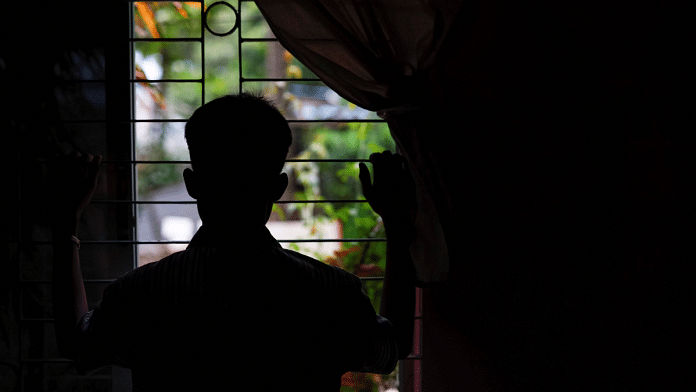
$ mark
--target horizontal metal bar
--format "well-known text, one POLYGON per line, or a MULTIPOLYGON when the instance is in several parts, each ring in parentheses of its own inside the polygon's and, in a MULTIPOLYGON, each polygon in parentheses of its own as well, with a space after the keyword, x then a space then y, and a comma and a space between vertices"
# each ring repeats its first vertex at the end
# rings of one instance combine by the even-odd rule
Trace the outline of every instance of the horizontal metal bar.
POLYGON ((112 79, 108 81, 100 79, 64 79, 60 77, 55 77, 54 82, 59 85, 63 84, 84 83, 127 83, 131 84, 147 82, 158 82, 156 83, 165 82, 192 83, 203 83, 203 78, 189 79, 131 79, 133 78, 112 79))
POLYGON ((331 199, 326 200, 303 200, 305 201, 299 200, 279 200, 272 203, 275 204, 305 204, 303 203, 309 204, 316 203, 314 204, 329 203, 337 204, 342 203, 364 203, 368 201, 364 199, 345 200, 331 199))
MULTIPOLYGON (((143 123, 187 122, 189 119, 142 119, 120 120, 107 120, 61 120, 61 123, 66 124, 120 124, 143 123)), ((309 120, 287 119, 286 122, 291 123, 386 123, 386 121, 382 119, 363 119, 359 120, 353 119, 315 119, 309 120)))
POLYGON ((164 205, 168 205, 173 204, 178 205, 195 204, 198 202, 194 201, 139 201, 117 200, 92 200, 91 203, 96 204, 121 204, 142 205, 159 204, 164 205))
MULTIPOLYGON (((176 0, 166 0, 162 1, 159 1, 159 3, 168 3, 179 2, 176 0)), ((203 0, 189 0, 191 1, 186 1, 188 2, 201 3, 201 4, 205 1, 203 0)), ((128 0, 128 2, 133 3, 143 1, 141 0, 128 0)), ((243 2, 247 2, 254 1, 256 0, 240 0, 243 2)))
MULTIPOLYGON (((84 284, 102 284, 106 283, 107 284, 112 282, 116 279, 83 279, 84 284)), ((53 283, 53 280, 32 280, 26 279, 28 280, 20 280, 20 283, 25 284, 49 284, 53 283)))
MULTIPOLYGON (((159 160, 102 160, 100 164, 191 164, 191 161, 185 160, 165 160, 167 161, 159 160)), ((342 162, 350 163, 351 162, 355 163, 362 162, 369 163, 370 159, 359 159, 288 159, 284 162, 342 162)), ((45 158, 39 158, 32 160, 23 160, 19 163, 48 163, 49 160, 45 158)))
MULTIPOLYGON (((124 200, 92 200, 91 203, 98 204, 127 204, 140 205, 159 204, 163 205, 172 204, 182 205, 187 204, 197 204, 197 201, 152 201, 138 200, 134 201, 124 200)), ((274 204, 294 204, 331 203, 335 204, 342 203, 363 203, 368 201, 366 200, 334 200, 330 199, 328 200, 307 200, 303 201, 299 200, 283 200, 275 201, 274 204)))
MULTIPOLYGON (((81 245, 90 244, 94 245, 125 244, 189 244, 191 241, 146 241, 124 240, 110 240, 92 241, 82 240, 81 245)), ((385 242, 387 239, 375 238, 355 238, 351 239, 275 239, 281 243, 300 243, 323 242, 385 242)), ((9 241, 16 243, 23 244, 44 245, 53 244, 53 241, 9 241)))
POLYGON ((201 42, 205 41, 200 37, 192 37, 184 38, 180 37, 178 38, 129 38, 127 42, 201 42))
MULTIPOLYGON (((177 2, 177 0, 166 0, 162 1, 158 1, 161 3, 170 3, 177 2)), ((205 1, 203 0, 189 0, 191 1, 186 1, 188 2, 201 3, 201 4, 205 1)), ((128 2, 133 3, 143 1, 141 0, 128 0, 128 2)), ((254 1, 256 0, 240 0, 243 2, 249 2, 254 1)))
MULTIPOLYGON (((19 322, 29 322, 48 323, 54 323, 56 319, 52 318, 20 318, 19 322)), ((414 320, 422 319, 424 317, 420 316, 414 316, 414 320)), ((365 278, 360 278, 363 279, 365 278)))
MULTIPOLYGON (((358 120, 352 119, 302 119, 304 120, 296 119, 286 119, 286 122, 291 123, 386 123, 386 120, 382 119, 362 119, 358 120)), ((154 122, 187 122, 189 119, 132 119, 134 120, 120 121, 109 121, 112 123, 136 123, 143 122, 141 123, 154 122)), ((84 121, 78 120, 74 120, 70 122, 102 122, 106 123, 106 121, 100 121, 88 120, 84 121)))
POLYGON ((130 79, 129 82, 134 83, 142 83, 146 82, 153 83, 165 83, 169 82, 182 83, 202 83, 205 81, 201 78, 197 79, 130 79))
POLYGON ((133 120, 121 121, 121 123, 144 123, 163 122, 186 122, 189 120, 187 119, 131 119, 133 120))
POLYGON ((64 124, 125 124, 140 123, 163 122, 187 122, 189 119, 141 119, 119 120, 107 120, 61 120, 60 122, 64 124))
MULTIPOLYGON (((338 40, 334 38, 313 38, 301 39, 301 38, 296 41, 303 42, 337 42, 338 40)), ((267 42, 272 41, 270 42, 280 41, 276 38, 244 38, 243 36, 241 42, 267 42)))
POLYGON ((131 161, 123 160, 103 160, 101 163, 128 164, 190 164, 192 161, 174 160, 166 161, 158 160, 154 160, 150 161, 146 160, 129 160, 131 161))
POLYGON ((55 319, 51 318, 26 318, 20 317, 19 321, 22 322, 32 322, 47 323, 51 323, 55 322, 55 319))
MULTIPOLYGON (((107 284, 112 282, 117 279, 84 279, 82 283, 89 284, 102 284, 106 283, 107 284)), ((20 283, 25 284, 52 284, 54 280, 21 280, 20 283)), ((383 280, 385 277, 359 277, 360 280, 366 280, 370 281, 379 280, 383 280)))
POLYGON ((287 122, 290 123, 318 123, 322 122, 337 123, 386 123, 386 120, 380 119, 364 119, 360 120, 346 119, 324 119, 308 120, 304 120, 288 119, 287 122))
POLYGON ((321 79, 317 78, 247 78, 243 77, 239 80, 242 82, 267 82, 298 81, 321 81, 321 79))
MULTIPOLYGON (((102 79, 66 79, 59 76, 55 76, 53 82, 57 84, 81 83, 106 83, 107 81, 108 80, 102 79)), ((110 79, 109 82, 111 81, 110 79)))
MULTIPOLYGON (((109 80, 101 79, 66 79, 56 76, 54 82, 59 84, 78 83, 115 83, 113 82, 122 83, 130 83, 153 82, 203 82, 203 78, 189 79, 124 79, 126 78, 118 79, 113 79, 109 80)), ((294 80, 301 80, 299 79, 291 79, 294 80)))
POLYGON ((241 37, 241 41, 242 43, 247 42, 276 42, 279 40, 276 38, 249 38, 241 37))
MULTIPOLYGON (((102 160, 101 164, 191 164, 191 161, 177 160, 167 160, 169 161, 156 160, 102 160)), ((354 162, 370 162, 370 159, 288 159, 284 162, 354 162)), ((21 163, 47 163, 49 159, 42 158, 38 158, 30 161, 21 161, 21 163)))
MULTIPOLYGON (((192 162, 189 160, 141 160, 104 160, 100 163, 115 163, 138 164, 189 164, 192 162)), ((369 159, 359 159, 354 159, 286 159, 285 162, 369 162, 369 159)))
MULTIPOLYGON (((203 78, 189 79, 135 79, 129 78, 127 79, 123 78, 121 79, 112 79, 107 82, 112 83, 136 83, 151 82, 164 83, 168 82, 183 83, 203 83, 203 78)), ((248 78, 242 76, 239 81, 244 82, 291 82, 312 81, 310 82, 323 81, 319 78, 248 78)), ((87 79, 62 79, 59 77, 55 77, 55 82, 64 84, 71 83, 106 83, 106 80, 96 79, 91 80, 87 79)))
MULTIPOLYGON (((275 42, 279 41, 278 38, 251 38, 241 37, 241 43, 248 42, 275 42)), ((339 40, 332 38, 309 38, 307 39, 297 39, 297 41, 304 42, 335 42, 339 40)))
POLYGON ((20 359, 20 365, 23 363, 70 363, 74 361, 67 359, 57 358, 55 359, 20 359))

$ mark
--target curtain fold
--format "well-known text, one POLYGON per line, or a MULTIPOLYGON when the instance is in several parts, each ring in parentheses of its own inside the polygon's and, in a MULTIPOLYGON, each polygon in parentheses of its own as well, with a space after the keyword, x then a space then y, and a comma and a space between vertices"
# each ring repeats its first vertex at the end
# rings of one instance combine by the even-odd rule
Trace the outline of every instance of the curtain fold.
POLYGON ((424 132, 434 132, 423 119, 428 115, 426 89, 430 72, 434 65, 439 52, 463 0, 422 1, 414 0, 255 0, 256 4, 281 44, 294 56, 317 75, 326 85, 348 101, 368 110, 375 111, 386 120, 399 149, 407 160, 416 184, 418 196, 417 241, 411 248, 419 284, 424 285, 446 281, 449 268, 449 254, 441 220, 434 202, 436 176, 433 159, 420 142, 424 132))

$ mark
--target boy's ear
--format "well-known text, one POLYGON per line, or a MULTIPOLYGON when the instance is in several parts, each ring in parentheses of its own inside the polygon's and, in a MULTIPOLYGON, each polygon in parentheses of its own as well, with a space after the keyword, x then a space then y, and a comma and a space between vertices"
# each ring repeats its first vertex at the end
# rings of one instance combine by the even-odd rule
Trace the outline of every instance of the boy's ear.
POLYGON ((280 199, 284 193, 289 183, 289 181, 287 173, 281 173, 276 179, 276 183, 275 183, 270 196, 272 201, 276 201, 280 199))
POLYGON ((194 171, 186 167, 183 172, 184 181, 188 194, 194 199, 198 199, 199 191, 197 182, 197 178, 194 171))

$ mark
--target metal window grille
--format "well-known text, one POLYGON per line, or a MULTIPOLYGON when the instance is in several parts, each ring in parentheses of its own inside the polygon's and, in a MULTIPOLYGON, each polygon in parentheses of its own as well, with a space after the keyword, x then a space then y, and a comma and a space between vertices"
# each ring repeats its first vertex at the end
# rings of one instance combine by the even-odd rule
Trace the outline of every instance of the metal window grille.
MULTIPOLYGON (((120 191, 130 193, 119 199, 94 199, 92 204, 116 211, 123 219, 132 220, 138 216, 138 208, 150 205, 193 205, 196 201, 186 200, 144 200, 139 197, 136 185, 137 172, 140 165, 153 165, 190 164, 186 159, 162 160, 138 160, 136 148, 137 140, 136 129, 138 125, 156 123, 167 124, 184 123, 186 118, 137 118, 136 95, 137 86, 145 84, 177 84, 191 86, 199 95, 201 104, 205 103, 210 94, 206 89, 206 48, 211 40, 225 39, 236 36, 237 57, 237 91, 244 91, 245 87, 257 83, 275 83, 320 82, 319 78, 261 77, 249 77, 244 74, 243 54, 245 45, 279 42, 274 38, 247 37, 243 35, 244 11, 254 2, 247 0, 230 3, 222 1, 213 3, 206 7, 205 1, 190 2, 200 4, 199 22, 201 35, 194 37, 135 37, 133 33, 134 15, 137 3, 130 0, 129 50, 131 61, 127 88, 131 97, 129 110, 131 114, 128 121, 108 119, 90 119, 74 118, 63 121, 76 125, 106 124, 108 134, 110 124, 116 124, 121 132, 129 128, 130 156, 123 159, 102 161, 108 171, 111 165, 121 178, 128 176, 128 189, 120 191), (134 60, 135 47, 140 42, 175 43, 194 43, 198 45, 200 61, 200 77, 192 79, 168 78, 157 78, 149 79, 135 67, 134 60), (217 9, 223 8, 235 15, 234 24, 223 31, 217 30, 209 23, 210 15, 217 9)), ((138 237, 138 224, 130 224, 130 230, 118 233, 117 238, 86 239, 82 241, 83 249, 102 247, 120 247, 132 262, 130 268, 137 268, 139 259, 138 248, 144 245, 176 245, 185 246, 190 241, 169 239, 145 240, 138 237)), ((22 391, 35 389, 52 390, 50 375, 61 370, 44 372, 44 379, 40 381, 33 380, 32 367, 54 364, 67 365, 69 361, 55 357, 31 357, 31 345, 21 342, 25 333, 20 333, 19 384, 22 391)), ((420 350, 421 332, 421 320, 420 300, 417 300, 416 343, 413 354, 408 358, 415 364, 409 368, 409 379, 401 390, 420 391, 419 362, 423 357, 420 350)), ((22 311, 20 315, 20 331, 40 328, 45 339, 51 339, 52 319, 42 314, 22 311)), ((291 118, 287 121, 292 125, 318 123, 378 123, 384 121, 377 118, 358 119, 342 118, 291 118)), ((299 243, 384 242, 379 238, 286 238, 278 242, 294 244, 299 243)), ((19 282, 22 287, 20 297, 20 308, 24 309, 21 296, 38 285, 50 286, 52 280, 48 276, 28 278, 20 273, 19 282)), ((116 276, 103 278, 91 276, 84 279, 88 295, 101 292, 104 286, 114 280, 116 276)), ((113 382, 119 370, 115 368, 88 376, 92 383, 111 382, 111 390, 118 391, 119 387, 113 382)), ((369 162, 366 156, 359 159, 289 159, 285 162, 369 162)), ((301 203, 313 204, 328 203, 365 203, 363 199, 302 200, 301 203)), ((83 85, 109 83, 110 74, 106 74, 103 78, 84 79, 77 78, 68 82, 83 85)), ((30 246, 51 245, 51 241, 43 241, 33 238, 30 246)), ((280 200, 277 205, 287 205, 301 202, 293 200, 280 200)), ((360 277, 365 281, 382 280, 382 277, 360 277)))

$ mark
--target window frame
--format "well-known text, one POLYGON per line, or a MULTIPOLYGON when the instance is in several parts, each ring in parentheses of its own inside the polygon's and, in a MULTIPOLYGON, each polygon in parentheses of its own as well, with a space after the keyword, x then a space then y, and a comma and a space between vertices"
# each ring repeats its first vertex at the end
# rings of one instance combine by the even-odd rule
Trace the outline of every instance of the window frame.
MULTIPOLYGON (((82 240, 83 247, 119 244, 131 245, 131 269, 138 268, 138 246, 142 244, 166 244, 175 243, 188 244, 189 241, 137 241, 137 205, 147 203, 139 200, 136 187, 137 165, 147 163, 177 163, 190 164, 190 161, 137 161, 136 154, 135 123, 139 121, 151 121, 166 122, 175 120, 135 120, 135 84, 143 81, 134 77, 134 42, 142 39, 134 38, 132 26, 134 22, 133 0, 117 2, 118 6, 107 6, 116 13, 111 16, 109 41, 105 43, 106 58, 110 66, 105 67, 104 83, 107 102, 104 121, 63 121, 63 123, 104 124, 107 148, 118 151, 116 155, 129 154, 131 160, 105 159, 102 165, 111 165, 115 175, 105 177, 108 186, 116 190, 116 199, 92 200, 94 205, 104 205, 112 211, 119 227, 126 228, 116 233, 115 239, 103 240, 82 240), (115 23, 120 20, 128 20, 127 29, 125 24, 115 23)), ((418 288, 414 353, 406 360, 400 361, 400 367, 409 362, 409 371, 399 371, 400 391, 420 391, 420 371, 422 332, 422 316, 421 293, 418 288)), ((278 41, 273 38, 246 38, 242 36, 242 2, 249 2, 253 0, 236 0, 236 7, 239 24, 231 33, 237 34, 239 92, 244 91, 244 84, 256 82, 321 81, 317 78, 294 79, 282 78, 249 78, 243 76, 242 47, 244 43, 278 41)), ((46 326, 54 321, 50 318, 25 317, 20 311, 23 307, 22 288, 28 285, 50 285, 53 281, 44 279, 26 279, 21 275, 21 260, 15 280, 20 288, 18 303, 19 313, 19 331, 25 331, 39 324, 46 326)), ((18 389, 23 391, 27 383, 24 372, 27 367, 56 363, 70 363, 68 359, 56 358, 32 359, 28 357, 23 339, 24 333, 19 332, 18 389)), ((201 102, 205 103, 206 86, 205 79, 205 24, 201 21, 201 36, 197 41, 201 42, 202 73, 199 82, 201 86, 201 102)), ((112 391, 124 390, 123 382, 128 376, 128 371, 111 366, 112 391)), ((17 245, 19 255, 23 246, 51 244, 51 241, 43 241, 24 237, 20 221, 17 245)), ((111 283, 114 279, 89 279, 84 279, 86 288, 111 283)), ((289 123, 339 122, 344 123, 354 121, 325 120, 288 120, 289 123)), ((338 161, 365 162, 370 160, 315 160, 289 159, 285 162, 319 161, 324 162, 338 161)), ((365 238, 351 239, 332 239, 332 241, 347 242, 374 240, 365 238)), ((384 279, 380 277, 360 277, 363 281, 384 279)), ((95 80, 75 80, 70 83, 93 83, 95 80)), ((101 372, 88 377, 98 378, 108 377, 101 372)), ((384 122, 384 120, 361 120, 353 122, 384 122)), ((328 202, 326 200, 315 200, 302 203, 328 202)), ((298 240, 280 240, 279 242, 298 242, 298 240)), ((294 201, 280 201, 276 204, 286 204, 294 201)), ((171 203, 190 203, 172 200, 171 203)), ((206 4, 204 0, 197 0, 202 5, 206 4)), ((21 172, 17 180, 21 184, 21 172)), ((23 158, 18 155, 18 163, 23 158)), ((47 336, 45 342, 53 338, 47 336)))

